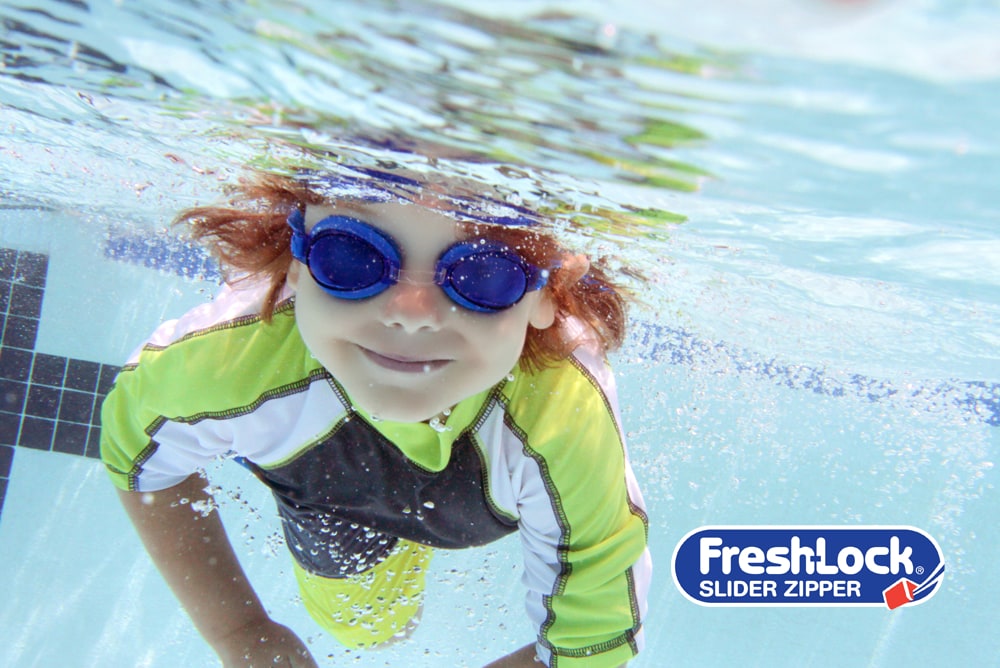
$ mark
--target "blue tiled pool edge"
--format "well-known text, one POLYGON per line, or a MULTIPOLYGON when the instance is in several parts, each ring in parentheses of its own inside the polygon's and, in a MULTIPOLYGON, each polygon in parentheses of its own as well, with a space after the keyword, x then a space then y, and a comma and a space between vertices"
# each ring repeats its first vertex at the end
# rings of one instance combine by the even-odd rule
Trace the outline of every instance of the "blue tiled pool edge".
POLYGON ((725 359, 727 371, 766 378, 786 387, 832 397, 854 396, 873 402, 896 400, 909 401, 927 406, 946 406, 961 411, 969 420, 980 421, 992 427, 1000 427, 1000 383, 961 380, 919 381, 903 386, 894 382, 857 374, 841 378, 810 366, 787 364, 740 350, 726 344, 702 340, 686 331, 651 323, 638 323, 632 336, 644 359, 672 364, 689 366, 712 360, 725 359))

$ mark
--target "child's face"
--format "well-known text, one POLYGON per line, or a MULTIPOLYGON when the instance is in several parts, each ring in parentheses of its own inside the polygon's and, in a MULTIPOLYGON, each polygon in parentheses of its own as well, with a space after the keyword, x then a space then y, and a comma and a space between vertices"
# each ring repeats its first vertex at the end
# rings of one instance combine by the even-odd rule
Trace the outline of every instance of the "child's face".
POLYGON ((287 280, 296 293, 296 320, 304 342, 323 366, 343 385, 355 403, 379 419, 407 422, 426 421, 464 399, 496 384, 517 366, 529 325, 542 329, 553 323, 554 307, 545 289, 529 292, 514 306, 496 313, 475 313, 456 305, 430 278, 439 255, 458 240, 460 228, 453 219, 420 206, 391 203, 346 203, 331 207, 309 207, 305 214, 307 230, 328 215, 343 215, 359 219, 394 237, 402 253, 402 274, 419 278, 403 280, 377 295, 360 301, 334 298, 319 287, 303 264, 293 260, 287 280))

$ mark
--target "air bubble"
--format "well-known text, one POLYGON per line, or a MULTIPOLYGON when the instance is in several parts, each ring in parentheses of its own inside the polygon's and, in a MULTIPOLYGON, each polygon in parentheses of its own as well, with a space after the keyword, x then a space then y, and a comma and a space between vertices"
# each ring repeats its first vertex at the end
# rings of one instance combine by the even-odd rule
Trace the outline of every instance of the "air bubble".
POLYGON ((440 416, 436 416, 428 422, 428 426, 435 431, 441 433, 453 430, 453 429, 441 421, 440 416))

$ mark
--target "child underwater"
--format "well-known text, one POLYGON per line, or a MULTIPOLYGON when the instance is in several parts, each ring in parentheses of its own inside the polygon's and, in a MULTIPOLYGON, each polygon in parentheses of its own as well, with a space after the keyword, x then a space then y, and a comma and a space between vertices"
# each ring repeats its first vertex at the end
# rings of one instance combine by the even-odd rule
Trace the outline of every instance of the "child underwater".
POLYGON ((434 550, 481 546, 518 531, 523 549, 527 613, 538 634, 534 641, 490 666, 621 666, 640 651, 651 570, 644 505, 626 453, 607 353, 620 345, 625 332, 625 299, 603 270, 566 250, 523 209, 473 205, 471 198, 401 200, 395 191, 420 185, 396 175, 359 169, 359 178, 255 176, 234 190, 226 206, 192 208, 179 216, 233 276, 215 299, 161 325, 122 369, 103 406, 101 456, 150 555, 223 666, 317 665, 296 633, 270 619, 237 561, 217 512, 203 516, 179 500, 210 500, 201 470, 217 457, 234 455, 272 490, 305 607, 319 625, 348 647, 373 648, 406 637, 419 622, 426 570, 434 550))

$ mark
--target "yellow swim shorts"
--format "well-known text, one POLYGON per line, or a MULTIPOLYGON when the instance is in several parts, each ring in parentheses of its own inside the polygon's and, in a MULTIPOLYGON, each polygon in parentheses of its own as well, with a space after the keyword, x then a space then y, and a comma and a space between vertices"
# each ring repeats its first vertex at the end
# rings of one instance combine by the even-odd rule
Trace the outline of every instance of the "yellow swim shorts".
POLYGON ((400 539, 387 558, 363 573, 342 579, 325 578, 308 572, 295 562, 294 570, 305 607, 316 622, 347 648, 372 648, 408 631, 408 627, 415 626, 422 602, 425 584, 425 574, 433 552, 431 548, 400 539))

